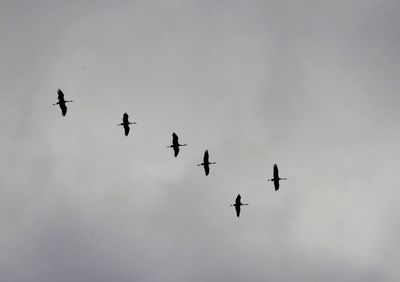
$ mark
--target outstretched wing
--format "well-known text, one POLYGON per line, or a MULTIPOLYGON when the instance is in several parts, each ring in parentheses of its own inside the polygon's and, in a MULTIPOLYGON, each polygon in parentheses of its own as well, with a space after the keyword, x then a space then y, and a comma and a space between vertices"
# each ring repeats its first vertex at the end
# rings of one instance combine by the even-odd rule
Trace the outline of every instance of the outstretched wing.
POLYGON ((179 144, 178 141, 178 137, 176 133, 173 133, 172 136, 173 137, 172 142, 173 145, 178 145, 179 144))
POLYGON ((123 123, 125 124, 129 124, 128 118, 129 118, 128 114, 126 113, 124 113, 123 116, 123 123))
POLYGON ((58 92, 58 99, 60 100, 64 100, 64 93, 60 90, 62 89, 58 89, 57 94, 58 92))
POLYGON ((209 163, 209 154, 207 149, 204 154, 203 161, 204 164, 209 163))
POLYGON ((125 136, 128 136, 130 129, 129 124, 124 124, 125 136))
POLYGON ((279 179, 279 172, 277 164, 274 164, 273 171, 273 175, 274 179, 279 179))
POLYGON ((235 204, 239 206, 241 205, 241 196, 239 193, 235 201, 235 204))
POLYGON ((177 157, 179 153, 179 146, 173 146, 174 154, 175 157, 177 157))
POLYGON ((208 174, 209 176, 209 165, 206 163, 204 163, 204 168, 206 177, 208 174))
POLYGON ((277 178, 275 178, 274 183, 275 191, 278 191, 279 189, 279 179, 277 178))
POLYGON ((240 215, 241 208, 240 205, 235 205, 235 208, 237 217, 241 216, 240 215))
POLYGON ((61 111, 63 116, 65 116, 67 112, 67 107, 65 103, 60 103, 59 106, 60 104, 61 111))

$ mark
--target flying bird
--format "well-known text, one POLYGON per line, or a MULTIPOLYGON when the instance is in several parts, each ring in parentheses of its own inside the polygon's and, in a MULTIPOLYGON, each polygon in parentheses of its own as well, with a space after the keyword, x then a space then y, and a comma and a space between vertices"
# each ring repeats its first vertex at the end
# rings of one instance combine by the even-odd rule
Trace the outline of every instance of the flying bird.
POLYGON ((240 215, 241 207, 243 205, 250 205, 246 203, 246 204, 241 203, 241 196, 239 193, 235 201, 235 203, 236 204, 230 205, 235 207, 237 217, 241 216, 240 215))
POLYGON ((197 165, 200 166, 204 166, 205 173, 206 177, 209 173, 209 165, 212 164, 216 164, 216 162, 209 162, 209 154, 207 149, 204 154, 203 161, 203 163, 197 165))
POLYGON ((130 129, 129 125, 132 124, 136 124, 136 122, 131 123, 128 119, 129 117, 127 113, 124 113, 123 116, 123 121, 120 125, 119 123, 118 126, 123 126, 125 131, 125 136, 128 136, 130 129))
POLYGON ((280 178, 279 176, 279 172, 277 164, 274 164, 273 169, 273 177, 272 179, 268 179, 268 181, 273 181, 274 183, 275 191, 279 190, 279 181, 281 180, 285 180, 288 178, 280 178))
POLYGON ((58 92, 58 102, 53 104, 54 105, 59 105, 61 109, 62 115, 65 116, 67 112, 67 108, 66 103, 70 102, 74 102, 72 100, 68 100, 70 101, 64 99, 64 93, 60 90, 62 89, 58 89, 57 94, 58 92))
POLYGON ((173 148, 174 152, 174 156, 177 157, 179 153, 179 147, 182 146, 187 146, 187 144, 179 144, 179 140, 178 140, 179 138, 176 133, 173 133, 172 136, 173 137, 172 140, 172 145, 166 147, 169 148, 173 148))

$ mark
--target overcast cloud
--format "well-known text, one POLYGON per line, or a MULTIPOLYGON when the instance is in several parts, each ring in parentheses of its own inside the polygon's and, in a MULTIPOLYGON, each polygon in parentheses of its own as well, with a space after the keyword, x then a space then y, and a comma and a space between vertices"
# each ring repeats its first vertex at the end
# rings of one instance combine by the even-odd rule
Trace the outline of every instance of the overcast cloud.
POLYGON ((399 174, 400 164, 400 56, 400 2, 395 0, 350 0, 328 1, 283 0, 269 1, 12 1, 0 0, 0 156, 0 281, 13 282, 238 281, 372 281, 399 282, 400 238, 399 174), (68 104, 68 115, 62 118, 59 108, 50 105, 56 101, 58 87, 76 103, 68 104), (266 179, 271 177, 273 163, 278 163, 282 177, 288 177, 277 193, 266 179), (117 125, 125 111, 137 122, 127 139, 117 125), (198 166, 205 149, 210 150, 210 159, 217 162, 207 178, 198 166), (170 144, 172 131, 189 147, 183 147, 177 160, 166 146, 170 144), (241 217, 237 218, 231 205, 239 192, 250 206, 243 207, 241 217))

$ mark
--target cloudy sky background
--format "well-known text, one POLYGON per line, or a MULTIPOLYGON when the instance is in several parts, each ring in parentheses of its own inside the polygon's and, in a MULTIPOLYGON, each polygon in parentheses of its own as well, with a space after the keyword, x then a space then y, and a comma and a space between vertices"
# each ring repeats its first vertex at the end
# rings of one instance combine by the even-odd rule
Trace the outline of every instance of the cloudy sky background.
POLYGON ((400 159, 400 76, 400 2, 395 0, 302 1, 297 0, 253 1, 0 1, 0 116, 1 128, 0 151, 0 280, 5 282, 176 281, 399 281, 400 235, 399 179, 400 159), (50 105, 56 101, 58 87, 76 103, 70 103, 66 118, 61 116, 59 108, 50 105), (266 179, 271 177, 273 163, 278 163, 282 177, 288 177, 277 193, 266 179), (125 111, 138 123, 127 138, 117 125, 125 111), (172 131, 189 147, 183 147, 177 160, 165 147, 170 144, 172 131), (209 149, 211 160, 216 162, 207 178, 198 166, 205 149, 209 149), (237 220, 232 204, 238 192, 249 206, 243 208, 241 217, 237 220))

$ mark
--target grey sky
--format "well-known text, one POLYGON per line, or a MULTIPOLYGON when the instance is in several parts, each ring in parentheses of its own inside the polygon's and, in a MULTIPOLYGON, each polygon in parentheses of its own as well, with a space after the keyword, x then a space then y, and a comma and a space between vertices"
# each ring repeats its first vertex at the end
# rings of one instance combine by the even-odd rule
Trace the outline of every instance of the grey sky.
POLYGON ((216 281, 399 281, 400 235, 399 179, 400 159, 399 91, 400 87, 400 2, 395 0, 295 1, 0 1, 0 119, 1 125, 0 154, 0 280, 5 282, 216 281), (59 109, 50 105, 56 101, 58 87, 76 103, 70 103, 66 118, 61 116, 59 109), (117 125, 125 111, 137 122, 127 139, 117 125), (288 178, 277 193, 269 181, 275 161, 279 165, 282 177, 288 178), (183 147, 177 160, 165 147, 170 144, 172 131, 189 147, 183 147), (217 162, 207 178, 198 166, 205 149, 210 150, 210 159, 217 162), (240 220, 230 205, 239 192, 250 205, 243 208, 240 220))

